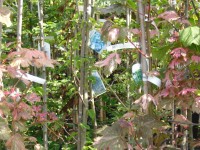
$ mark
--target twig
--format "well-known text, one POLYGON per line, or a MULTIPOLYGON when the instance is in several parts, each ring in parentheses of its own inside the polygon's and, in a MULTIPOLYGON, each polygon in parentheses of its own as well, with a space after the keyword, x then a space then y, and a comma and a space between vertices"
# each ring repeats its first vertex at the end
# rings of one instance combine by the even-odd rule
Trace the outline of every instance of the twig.
POLYGON ((27 87, 25 91, 23 93, 20 99, 19 100, 16 104, 16 105, 20 103, 25 96, 26 96, 27 92, 32 84, 32 82, 30 82, 27 87))
POLYGON ((54 131, 50 129, 47 125, 43 124, 47 129, 48 127, 48 131, 49 129, 56 137, 60 139, 64 142, 65 142, 63 138, 62 137, 57 135, 54 131))
POLYGON ((184 124, 193 126, 197 125, 198 127, 200 124, 196 123, 189 123, 177 121, 169 120, 167 121, 172 122, 176 124, 184 124))
POLYGON ((136 47, 136 50, 144 56, 144 57, 149 58, 151 57, 149 56, 143 52, 138 48, 137 47, 127 36, 127 40, 135 47, 136 47))
MULTIPOLYGON (((62 126, 62 125, 57 122, 56 123, 61 126, 66 133, 70 136, 72 135, 62 126)), ((74 136, 71 137, 77 142, 77 139, 74 138, 74 136)))
POLYGON ((107 84, 102 76, 100 75, 105 84, 107 85, 110 90, 115 96, 120 103, 128 110, 130 110, 128 108, 122 101, 116 93, 109 84, 107 84))

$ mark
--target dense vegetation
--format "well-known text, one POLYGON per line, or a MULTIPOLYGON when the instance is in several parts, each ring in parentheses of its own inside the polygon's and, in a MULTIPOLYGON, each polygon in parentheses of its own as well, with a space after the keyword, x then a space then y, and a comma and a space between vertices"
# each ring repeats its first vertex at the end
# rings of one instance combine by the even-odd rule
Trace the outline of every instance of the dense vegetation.
POLYGON ((21 0, 0 0, 0 137, 0 149, 21 150, 29 149, 44 150, 72 150, 77 149, 96 150, 153 149, 199 149, 200 145, 199 117, 200 109, 200 15, 200 2, 196 0, 143 0, 139 1, 125 0, 81 0, 29 0, 25 1, 21 0))

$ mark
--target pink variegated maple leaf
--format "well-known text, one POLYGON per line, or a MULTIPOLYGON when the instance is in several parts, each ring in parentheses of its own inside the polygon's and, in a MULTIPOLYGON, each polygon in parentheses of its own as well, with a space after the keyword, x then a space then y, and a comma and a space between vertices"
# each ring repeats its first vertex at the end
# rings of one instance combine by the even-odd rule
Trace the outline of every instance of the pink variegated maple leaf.
POLYGON ((152 101, 156 107, 158 104, 158 103, 157 99, 153 99, 155 98, 151 95, 149 94, 144 94, 144 95, 139 98, 139 99, 134 102, 134 103, 139 104, 145 111, 148 107, 150 101, 151 102, 152 101))
POLYGON ((113 54, 110 54, 107 58, 102 61, 99 61, 95 63, 95 66, 100 67, 109 66, 111 61, 114 59, 114 61, 118 64, 122 63, 121 62, 121 60, 119 54, 115 53, 111 53, 113 54))
POLYGON ((130 32, 137 35, 141 35, 141 31, 140 30, 136 28, 137 29, 130 29, 130 32))
POLYGON ((40 97, 35 93, 30 93, 32 94, 28 94, 25 98, 31 103, 38 102, 40 101, 40 97))
POLYGON ((39 113, 37 116, 37 121, 39 122, 43 122, 47 121, 47 114, 49 113, 46 112, 42 112, 44 113, 39 113))
POLYGON ((57 117, 55 112, 50 112, 49 114, 48 112, 49 119, 52 121, 54 121, 58 119, 58 117, 57 117))
POLYGON ((182 95, 183 95, 183 96, 189 93, 193 93, 198 89, 192 88, 185 88, 182 90, 177 94, 182 95))
POLYGON ((33 65, 37 67, 43 67, 41 66, 50 67, 55 67, 52 65, 58 63, 54 60, 48 58, 46 54, 42 51, 37 50, 35 49, 31 49, 21 48, 21 50, 16 52, 11 52, 7 57, 7 59, 13 60, 11 62, 11 66, 13 67, 17 67, 21 66, 24 67, 33 66, 33 65))
POLYGON ((178 20, 180 18, 176 12, 174 11, 165 11, 165 12, 160 14, 159 16, 158 14, 158 18, 161 18, 168 21, 178 20))
POLYGON ((185 61, 187 61, 187 57, 186 59, 187 53, 187 49, 185 49, 181 47, 173 49, 170 53, 174 58, 178 58, 183 57, 185 61))
POLYGON ((196 63, 200 63, 200 56, 195 56, 195 55, 191 57, 191 60, 196 63))
POLYGON ((32 110, 30 106, 23 102, 21 102, 16 106, 18 107, 15 107, 12 113, 13 119, 16 120, 21 120, 19 119, 27 120, 32 118, 32 110))

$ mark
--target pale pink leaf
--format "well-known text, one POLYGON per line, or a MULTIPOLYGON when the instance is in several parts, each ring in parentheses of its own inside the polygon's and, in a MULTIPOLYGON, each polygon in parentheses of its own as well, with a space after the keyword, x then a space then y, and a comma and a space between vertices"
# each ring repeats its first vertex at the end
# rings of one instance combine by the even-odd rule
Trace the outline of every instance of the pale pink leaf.
POLYGON ((161 18, 168 21, 178 20, 180 18, 176 12, 174 11, 167 11, 163 13, 159 15, 158 14, 158 18, 161 18))
POLYGON ((139 99, 134 102, 134 103, 139 104, 145 111, 148 107, 150 101, 151 102, 152 101, 156 107, 158 104, 157 100, 153 99, 155 98, 153 97, 149 94, 144 94, 144 95, 139 98, 139 99))
POLYGON ((30 93, 32 94, 28 94, 25 98, 31 103, 39 102, 40 101, 40 97, 35 93, 30 93))
POLYGON ((134 33, 132 34, 140 35, 141 33, 142 32, 138 29, 130 29, 130 32, 134 33))
POLYGON ((181 47, 173 49, 170 53, 174 58, 186 57, 187 53, 187 49, 185 49, 181 47))
POLYGON ((110 29, 107 36, 108 36, 107 39, 108 37, 108 41, 112 42, 116 42, 117 41, 119 37, 120 29, 116 28, 111 28, 113 29, 110 29))
POLYGON ((121 62, 121 58, 120 60, 119 54, 115 53, 111 53, 113 54, 110 54, 107 58, 102 61, 99 61, 95 63, 95 67, 96 66, 100 67, 109 66, 111 61, 113 60, 111 59, 114 59, 116 63, 120 64, 121 62))
POLYGON ((150 30, 150 38, 152 38, 160 33, 156 30, 150 30))
POLYGON ((190 25, 191 25, 189 21, 190 20, 183 19, 181 18, 177 20, 178 22, 183 24, 190 25))
POLYGON ((195 55, 191 57, 192 61, 196 63, 200 63, 200 56, 195 56, 195 55))
POLYGON ((182 95, 183 95, 183 96, 189 93, 193 93, 198 89, 192 88, 185 88, 182 90, 177 94, 182 95))

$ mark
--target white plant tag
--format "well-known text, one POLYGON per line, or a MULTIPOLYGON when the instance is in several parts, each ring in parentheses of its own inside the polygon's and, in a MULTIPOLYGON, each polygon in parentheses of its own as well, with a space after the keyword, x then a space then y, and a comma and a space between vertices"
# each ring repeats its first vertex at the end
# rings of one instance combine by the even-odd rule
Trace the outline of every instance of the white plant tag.
POLYGON ((122 49, 138 48, 139 48, 139 43, 138 42, 134 42, 134 46, 133 44, 128 42, 129 43, 124 43, 112 45, 106 47, 107 51, 112 51, 122 49))
POLYGON ((148 81, 154 84, 159 87, 161 86, 161 81, 158 77, 154 76, 148 76, 148 81))
MULTIPOLYGON (((51 59, 50 45, 49 43, 45 42, 44 43, 44 50, 48 58, 51 59)), ((40 48, 40 43, 38 43, 38 50, 42 50, 40 48)))
POLYGON ((31 75, 27 73, 23 74, 19 71, 17 71, 18 73, 17 77, 20 78, 22 78, 30 81, 33 82, 40 84, 44 84, 46 81, 45 79, 40 78, 36 76, 31 75))

